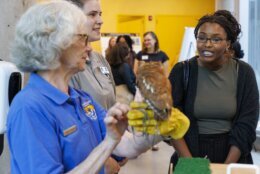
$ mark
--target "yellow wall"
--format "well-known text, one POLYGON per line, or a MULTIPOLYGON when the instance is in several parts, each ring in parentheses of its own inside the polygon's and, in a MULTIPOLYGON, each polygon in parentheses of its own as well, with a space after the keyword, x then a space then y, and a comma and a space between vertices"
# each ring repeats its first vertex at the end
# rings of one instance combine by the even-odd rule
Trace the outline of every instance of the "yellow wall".
MULTIPOLYGON (((152 15, 153 17, 156 15, 185 15, 189 16, 190 15, 201 16, 207 13, 213 12, 215 8, 215 0, 101 0, 103 12, 104 26, 103 24, 102 31, 105 32, 117 32, 117 15, 134 15, 145 16, 152 15)), ((146 21, 146 30, 155 30, 155 20, 151 21, 146 21)))
POLYGON ((192 27, 196 25, 198 20, 200 16, 191 16, 171 15, 158 15, 160 16, 156 16, 156 25, 155 32, 157 33, 161 50, 165 51, 170 59, 169 63, 169 67, 171 70, 171 68, 178 60, 181 49, 181 46, 183 38, 185 27, 192 27))
MULTIPOLYGON (((199 17, 203 15, 208 13, 212 13, 215 9, 215 0, 101 0, 102 7, 103 13, 103 17, 104 23, 101 31, 107 33, 111 32, 113 33, 120 32, 118 33, 127 32, 127 27, 129 30, 128 32, 138 31, 143 28, 143 32, 139 33, 141 35, 146 31, 155 31, 158 36, 160 43, 161 49, 165 51, 170 58, 170 67, 176 63, 179 53, 180 49, 185 26, 195 26, 199 17), (139 20, 131 20, 131 15, 133 19, 137 16, 143 16, 143 22, 139 20), (122 15, 124 19, 125 18, 129 17, 129 21, 124 22, 120 22, 122 15), (148 21, 148 16, 152 16, 152 21, 148 21), (141 25, 135 25, 139 23, 141 25)), ((100 46, 99 42, 93 44, 95 50, 100 50, 100 46)))
POLYGON ((145 22, 145 18, 142 16, 137 16, 139 17, 133 16, 127 16, 130 18, 127 18, 124 16, 118 16, 117 28, 117 32, 124 33, 143 33, 144 29, 145 31, 145 25, 144 27, 145 22), (125 17, 126 19, 124 19, 125 17), (123 19, 125 20, 122 20, 123 19))

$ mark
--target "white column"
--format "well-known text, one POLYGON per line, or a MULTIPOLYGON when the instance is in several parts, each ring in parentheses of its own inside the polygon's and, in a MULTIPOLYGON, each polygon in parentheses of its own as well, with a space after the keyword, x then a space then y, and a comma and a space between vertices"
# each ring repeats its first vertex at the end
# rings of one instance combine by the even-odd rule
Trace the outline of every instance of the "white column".
POLYGON ((239 22, 241 25, 242 34, 240 39, 241 47, 244 51, 245 54, 243 60, 246 62, 248 62, 248 48, 249 28, 249 1, 247 0, 239 0, 239 22))
POLYGON ((10 60, 9 56, 10 52, 10 46, 12 39, 13 41, 15 25, 18 20, 23 12, 35 1, 33 0, 0 0, 0 9, 1 13, 0 22, 0 42, 0 59, 2 59, 8 61, 10 60))
POLYGON ((231 12, 233 15, 235 12, 235 4, 234 0, 216 0, 215 3, 215 9, 218 10, 223 10, 221 9, 227 10, 231 12))

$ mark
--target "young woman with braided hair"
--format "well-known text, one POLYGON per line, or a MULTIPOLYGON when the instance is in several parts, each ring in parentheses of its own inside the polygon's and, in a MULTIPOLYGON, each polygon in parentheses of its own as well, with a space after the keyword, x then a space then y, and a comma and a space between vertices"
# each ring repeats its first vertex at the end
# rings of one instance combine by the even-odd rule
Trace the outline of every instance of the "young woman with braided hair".
POLYGON ((189 61, 189 65, 188 84, 187 89, 184 89, 184 63, 177 63, 172 70, 169 77, 172 84, 172 94, 174 101, 174 106, 182 110, 187 115, 190 120, 190 127, 184 138, 180 140, 174 140, 173 144, 178 154, 173 155, 172 160, 175 163, 178 157, 206 157, 213 163, 253 163, 252 158, 250 153, 256 137, 256 129, 259 112, 259 95, 255 75, 253 69, 246 63, 237 59, 230 58, 230 56, 226 56, 230 49, 232 44, 236 42, 241 31, 240 25, 231 13, 225 10, 218 10, 213 14, 204 16, 200 18, 194 32, 197 43, 198 56, 193 57, 189 61))

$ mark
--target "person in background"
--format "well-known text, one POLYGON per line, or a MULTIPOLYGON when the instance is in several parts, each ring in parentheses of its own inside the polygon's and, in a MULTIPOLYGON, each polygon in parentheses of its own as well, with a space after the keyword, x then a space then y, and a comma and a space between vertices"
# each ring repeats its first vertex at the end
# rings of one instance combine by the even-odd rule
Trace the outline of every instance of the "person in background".
POLYGON ((108 46, 106 50, 105 51, 106 58, 107 60, 107 55, 108 55, 112 48, 113 47, 115 46, 116 42, 116 38, 112 36, 113 37, 110 37, 108 44, 108 46))
MULTIPOLYGON (((76 89, 80 89, 91 94, 94 99, 106 109, 108 109, 114 105, 116 101, 115 86, 111 69, 106 59, 99 53, 92 50, 89 53, 89 59, 86 61, 85 70, 74 75, 71 80, 70 84, 76 89)), ((99 0, 66 0, 72 2, 82 9, 85 14, 87 18, 87 25, 89 32, 89 43, 100 40, 100 34, 101 27, 103 23, 102 16, 102 11, 101 6, 99 0)), ((120 166, 114 158, 109 158, 106 164, 106 170, 107 174, 114 173, 119 170, 121 165, 124 165, 127 159, 123 158, 115 158, 120 161, 120 166)))
MULTIPOLYGON (((134 42, 129 35, 123 35, 123 37, 124 39, 119 39, 120 42, 122 42, 122 40, 125 40, 124 41, 128 46, 130 50, 129 53, 128 57, 127 62, 130 66, 132 69, 133 70, 134 70, 134 66, 136 55, 136 54, 133 48, 134 42)), ((117 42, 118 44, 118 41, 117 42)))
POLYGON ((162 63, 163 64, 165 73, 167 76, 168 78, 168 62, 169 58, 166 53, 160 50, 158 37, 157 37, 155 33, 151 31, 147 31, 149 32, 144 33, 143 37, 144 39, 142 52, 141 50, 136 56, 136 58, 134 68, 134 72, 136 73, 141 61, 147 62, 154 61, 158 61, 162 63))
POLYGON ((132 69, 131 68, 127 61, 129 59, 129 55, 130 51, 128 45, 125 43, 117 43, 112 49, 109 55, 108 56, 108 60, 111 67, 116 86, 116 94, 117 102, 124 103, 129 105, 132 100, 133 100, 136 92, 136 82, 135 84, 136 79, 132 69))
MULTIPOLYGON (((256 138, 256 129, 259 113, 259 95, 255 75, 253 69, 245 62, 225 56, 231 50, 231 45, 235 43, 241 31, 240 25, 231 13, 225 10, 217 10, 214 14, 206 15, 200 18, 195 28, 194 34, 197 41, 198 56, 193 57, 189 61, 188 85, 186 91, 184 85, 184 64, 180 62, 174 66, 169 76, 172 86, 172 95, 174 102, 174 106, 178 108, 186 114, 190 120, 190 127, 184 139, 174 140, 173 143, 179 157, 206 157, 213 163, 223 163, 227 164, 234 163, 244 163, 251 164, 253 163, 251 155, 252 145, 256 138)), ((176 153, 172 158, 172 162, 176 164, 177 158, 176 153)))
POLYGON ((117 35, 116 43, 120 43, 118 42, 125 43, 126 41, 124 35, 119 35, 118 37, 117 35))
POLYGON ((136 54, 134 50, 133 51, 133 46, 134 42, 129 35, 121 35, 117 37, 116 43, 126 43, 128 45, 129 49, 130 49, 129 54, 127 61, 127 62, 130 66, 132 69, 133 71, 134 69, 134 64, 136 56, 136 54))

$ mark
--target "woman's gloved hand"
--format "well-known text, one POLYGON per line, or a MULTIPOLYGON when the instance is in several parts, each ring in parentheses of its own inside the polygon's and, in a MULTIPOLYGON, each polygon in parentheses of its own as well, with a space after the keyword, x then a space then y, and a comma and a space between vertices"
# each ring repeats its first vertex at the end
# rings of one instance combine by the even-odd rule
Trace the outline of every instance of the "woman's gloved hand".
POLYGON ((177 109, 173 107, 170 115, 166 120, 160 121, 156 121, 154 118, 154 112, 150 109, 149 109, 147 104, 143 102, 133 102, 130 104, 131 110, 127 113, 128 121, 129 125, 133 127, 135 131, 141 132, 149 134, 159 134, 163 136, 169 136, 174 139, 179 139, 183 137, 187 131, 189 127, 190 123, 188 118, 180 111, 177 109))

